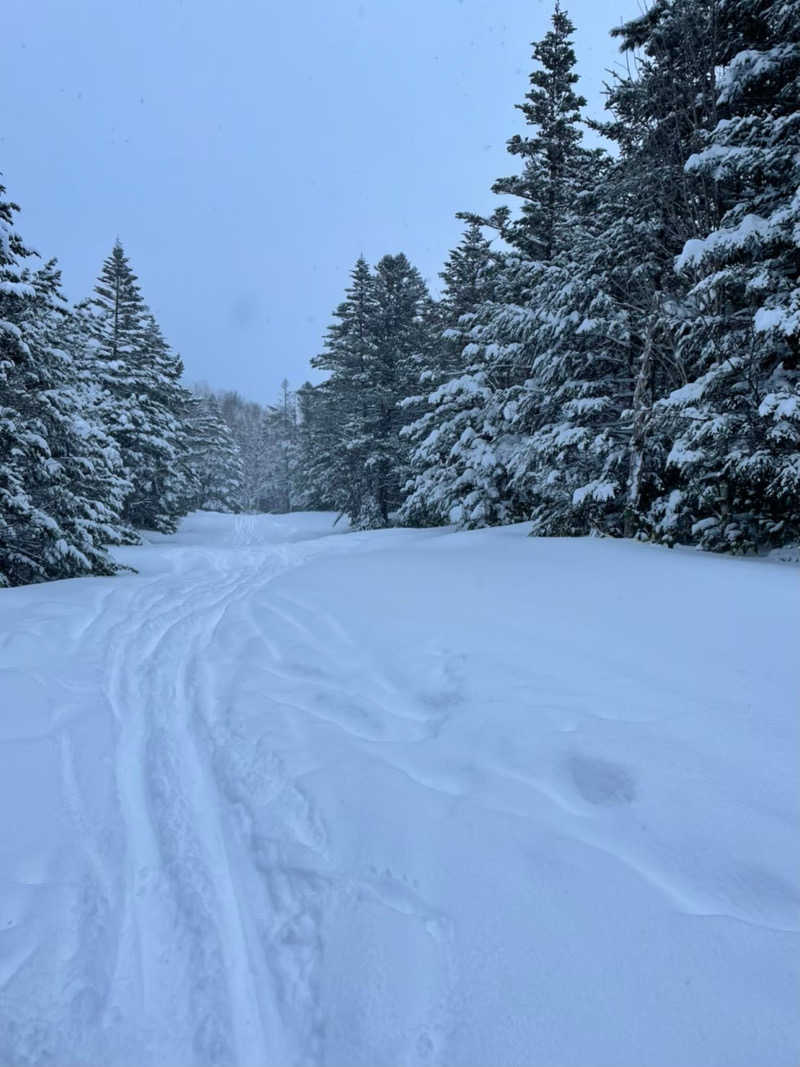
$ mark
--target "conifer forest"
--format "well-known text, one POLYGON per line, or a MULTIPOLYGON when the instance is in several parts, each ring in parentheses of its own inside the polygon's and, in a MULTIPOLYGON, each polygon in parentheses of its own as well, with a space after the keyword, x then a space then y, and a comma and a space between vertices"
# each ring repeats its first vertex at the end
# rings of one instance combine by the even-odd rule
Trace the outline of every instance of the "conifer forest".
POLYGON ((267 406, 185 385, 180 364, 148 308, 122 244, 116 241, 89 298, 71 307, 60 290, 58 263, 31 253, 15 226, 16 205, 4 195, 1 205, 2 429, 0 573, 7 584, 111 571, 106 546, 136 540, 136 529, 172 530, 181 516, 196 508, 283 512, 299 508, 333 509, 361 528, 455 524, 467 529, 529 520, 540 535, 602 534, 746 553, 791 543, 800 537, 800 323, 798 43, 800 12, 791 0, 658 0, 640 17, 611 31, 630 60, 627 75, 610 79, 604 114, 588 116, 577 83, 570 17, 557 5, 547 34, 534 44, 529 85, 507 143, 511 173, 492 186, 503 202, 486 218, 463 208, 464 235, 443 266, 438 300, 403 253, 387 254, 374 267, 359 257, 313 366, 326 374, 322 383, 289 390, 267 406), (601 134, 609 148, 583 147, 586 126, 601 134))
POLYGON ((2 6, 0 163, 0 1067, 797 1067, 800 1062, 800 654, 800 0, 240 0, 226 6, 207 0, 9 0, 2 6))

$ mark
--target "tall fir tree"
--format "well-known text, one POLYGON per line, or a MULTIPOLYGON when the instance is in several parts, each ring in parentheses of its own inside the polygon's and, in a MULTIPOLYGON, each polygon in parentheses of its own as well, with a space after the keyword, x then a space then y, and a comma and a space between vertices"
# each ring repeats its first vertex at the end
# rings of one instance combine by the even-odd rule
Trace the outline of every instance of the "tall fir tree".
POLYGON ((368 474, 367 510, 362 522, 368 525, 385 526, 404 500, 404 487, 410 473, 408 465, 409 447, 402 433, 403 426, 421 413, 414 403, 404 404, 405 399, 415 394, 420 372, 435 361, 438 338, 436 311, 421 275, 402 254, 386 255, 377 264, 375 274, 374 360, 369 368, 366 392, 366 418, 364 422, 365 464, 368 474))
MULTIPOLYGON (((478 454, 484 422, 483 400, 491 395, 486 381, 482 349, 469 341, 476 309, 492 299, 499 259, 482 233, 479 223, 470 222, 459 245, 452 251, 440 276, 444 284, 438 311, 441 334, 428 365, 420 372, 418 394, 403 402, 406 410, 421 410, 419 416, 404 427, 402 433, 411 445, 406 495, 400 514, 403 521, 411 525, 433 525, 462 520, 467 513, 475 523, 479 516, 472 511, 470 494, 481 475, 491 477, 491 472, 483 471, 478 454)), ((478 497, 486 495, 478 489, 478 497)))
POLYGON ((263 511, 285 514, 297 509, 302 500, 299 481, 298 460, 298 447, 297 402, 295 394, 290 390, 288 380, 284 379, 281 386, 281 396, 279 401, 265 410, 262 421, 262 457, 264 477, 260 492, 259 507, 263 511))
POLYGON ((334 394, 327 381, 315 386, 306 381, 297 391, 298 422, 298 445, 297 478, 304 505, 312 510, 337 511, 342 514, 339 481, 330 476, 331 458, 336 455, 336 443, 339 438, 334 394))
POLYGON ((403 254, 383 256, 373 273, 361 256, 351 274, 351 283, 327 333, 325 350, 311 361, 316 368, 328 372, 327 381, 303 393, 301 401, 303 477, 311 499, 326 499, 358 528, 384 527, 402 502, 407 472, 408 444, 401 435, 403 424, 415 415, 402 407, 402 400, 410 395, 423 367, 429 363, 436 334, 434 304, 419 273, 403 254))
POLYGON ((356 525, 369 525, 374 521, 369 473, 367 467, 370 435, 376 433, 374 389, 377 369, 377 321, 378 309, 375 279, 365 259, 360 256, 352 271, 345 297, 334 313, 334 321, 327 331, 324 351, 312 360, 312 366, 328 373, 328 378, 320 387, 312 423, 315 430, 314 437, 306 435, 306 446, 314 448, 306 457, 307 478, 313 494, 324 497, 356 525))
POLYGON ((678 272, 692 286, 684 303, 677 355, 686 381, 659 405, 660 420, 674 436, 669 458, 671 478, 653 508, 656 533, 667 540, 694 540, 709 549, 747 551, 800 538, 800 243, 800 4, 795 0, 720 0, 716 23, 715 62, 719 69, 716 124, 686 163, 686 174, 712 184, 719 199, 719 222, 687 241, 677 262, 678 272))
POLYGON ((494 227, 512 248, 498 277, 493 295, 475 309, 469 351, 477 361, 476 372, 480 375, 482 420, 479 428, 473 426, 459 448, 464 453, 457 488, 465 503, 450 510, 467 526, 524 519, 530 512, 531 491, 520 455, 540 424, 540 391, 532 377, 533 366, 542 354, 539 335, 541 292, 552 285, 554 260, 562 256, 570 243, 576 201, 601 166, 601 154, 582 147, 581 110, 585 102, 576 92, 576 59, 572 43, 574 26, 558 2, 551 18, 551 29, 532 47, 535 66, 524 103, 518 106, 532 130, 529 136, 516 135, 508 141, 508 152, 523 159, 522 173, 498 180, 492 188, 497 193, 515 196, 523 202, 518 217, 505 205, 487 219, 464 213, 462 217, 494 227))
POLYGON ((179 381, 182 369, 180 360, 172 353, 141 295, 137 280, 119 240, 104 263, 94 293, 87 304, 88 322, 94 346, 98 379, 112 400, 108 405, 109 431, 119 449, 131 489, 124 503, 124 518, 132 527, 172 532, 186 509, 191 492, 182 458, 186 447, 182 418, 187 399, 179 381))
POLYGON ((13 227, 14 205, 7 201, 0 186, 0 584, 14 584, 90 574, 111 574, 116 569, 104 546, 123 538, 118 512, 124 483, 117 453, 90 409, 90 388, 80 368, 80 338, 59 287, 60 275, 53 261, 32 272, 28 266, 31 256, 13 227))
POLYGON ((673 317, 682 292, 671 265, 684 240, 713 209, 713 197, 705 183, 686 180, 682 165, 709 120, 713 66, 710 32, 713 21, 713 0, 673 0, 653 5, 646 15, 614 31, 632 58, 628 75, 616 79, 607 100, 613 118, 594 125, 619 145, 616 161, 597 159, 565 219, 569 239, 554 258, 552 271, 540 272, 525 329, 532 354, 531 377, 520 394, 513 421, 526 441, 511 463, 512 485, 529 493, 535 534, 574 533, 649 534, 647 508, 659 490, 668 449, 652 418, 654 401, 676 384, 673 317))
POLYGON ((220 414, 219 405, 215 395, 203 396, 191 396, 188 402, 185 423, 185 433, 187 444, 186 463, 191 490, 190 508, 226 512, 237 512, 241 510, 243 470, 239 448, 230 429, 220 414))
POLYGON ((493 186, 494 193, 510 195, 522 199, 521 216, 516 221, 502 211, 497 217, 504 238, 526 256, 535 260, 551 261, 564 237, 563 214, 572 201, 579 160, 586 155, 581 146, 581 110, 586 104, 585 98, 574 91, 579 77, 575 71, 576 57, 572 43, 575 27, 557 0, 551 19, 551 28, 542 39, 532 45, 535 67, 530 76, 530 87, 522 104, 517 104, 532 132, 530 136, 513 135, 507 143, 508 152, 522 160, 522 173, 496 180, 493 186))

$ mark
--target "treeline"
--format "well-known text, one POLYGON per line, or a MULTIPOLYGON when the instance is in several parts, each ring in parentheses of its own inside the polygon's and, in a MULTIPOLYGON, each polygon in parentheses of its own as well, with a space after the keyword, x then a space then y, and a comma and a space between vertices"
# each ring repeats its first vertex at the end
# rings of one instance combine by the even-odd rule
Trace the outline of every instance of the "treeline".
POLYGON ((213 391, 205 382, 194 386, 195 393, 210 399, 227 425, 238 448, 242 469, 242 477, 235 499, 239 510, 280 513, 301 509, 308 505, 308 497, 302 484, 299 457, 299 418, 297 396, 289 387, 288 380, 283 380, 279 401, 266 406, 244 398, 235 391, 213 391))
POLYGON ((455 523, 468 528, 530 519, 537 535, 602 533, 747 552, 800 539, 800 0, 655 0, 644 15, 611 31, 629 62, 608 88, 605 121, 586 119, 577 91, 571 21, 557 3, 549 32, 534 47, 529 90, 519 108, 527 128, 507 141, 518 172, 493 184, 504 203, 488 218, 464 212, 465 233, 443 267, 441 296, 435 300, 405 255, 386 255, 374 268, 359 258, 314 366, 327 376, 264 408, 237 395, 183 386, 181 362, 165 341, 119 242, 104 264, 92 297, 74 308, 63 298, 56 262, 38 262, 14 228, 15 207, 0 186, 0 585, 115 571, 106 546, 135 541, 138 528, 170 532, 192 508, 286 511, 304 507, 336 509, 360 528, 455 523), (586 125, 614 144, 612 153, 583 146, 586 125))
POLYGON ((182 362, 171 350, 145 302, 122 246, 117 242, 103 266, 91 298, 72 308, 61 293, 60 273, 54 260, 39 265, 14 228, 15 205, 5 198, 5 189, 0 185, 0 586, 92 574, 112 574, 116 568, 106 547, 138 541, 137 529, 173 532, 181 516, 196 508, 235 509, 240 506, 243 471, 238 447, 213 397, 197 397, 181 384, 182 362))
POLYGON ((611 31, 628 59, 626 74, 615 75, 607 93, 605 121, 586 120, 576 86, 573 24, 557 4, 548 34, 534 45, 530 88, 519 107, 528 129, 507 142, 520 167, 492 187, 506 200, 489 218, 464 213, 467 230, 442 271, 443 295, 436 302, 404 255, 384 257, 373 270, 360 258, 315 366, 329 374, 323 384, 300 389, 293 449, 297 480, 311 506, 337 508, 361 527, 453 523, 469 527, 533 519, 533 533, 555 535, 601 532, 720 550, 753 551, 800 538, 800 150, 800 0, 654 0, 645 14, 611 31), (585 124, 614 144, 614 152, 587 149, 581 141, 585 124))

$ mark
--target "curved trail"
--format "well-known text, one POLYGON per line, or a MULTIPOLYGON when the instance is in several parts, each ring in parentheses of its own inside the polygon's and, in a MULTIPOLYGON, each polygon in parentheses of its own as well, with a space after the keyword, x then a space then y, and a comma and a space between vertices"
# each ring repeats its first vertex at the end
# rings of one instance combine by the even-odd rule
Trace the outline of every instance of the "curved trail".
MULTIPOLYGON (((704 606, 718 599, 719 661, 690 633, 671 663, 662 654, 669 619, 641 658, 626 656, 627 622, 600 652, 598 621, 581 630, 560 604, 578 547, 551 543, 538 570, 524 534, 461 535, 407 531, 339 536, 326 516, 249 517, 193 516, 178 535, 122 552, 140 574, 10 592, 22 608, 0 622, 0 685, 12 678, 18 697, 0 732, 0 1063, 138 1067, 233 1065, 240 1067, 432 1067, 565 1062, 657 1067, 678 1062, 791 1063, 800 892, 789 863, 796 812, 785 766, 797 730, 786 713, 789 622, 780 622, 782 575, 769 571, 763 604, 753 571, 690 570, 704 606), (724 590, 743 575, 751 598, 779 619, 727 691, 721 679, 745 656, 724 590), (549 595, 538 619, 518 608, 549 595), (700 667, 711 674, 707 692, 697 683, 700 667)), ((663 589, 679 588, 680 555, 649 556, 625 545, 624 572, 605 569, 613 545, 588 544, 599 604, 621 590, 636 604, 642 580, 657 581, 652 561, 670 560, 663 589)))
MULTIPOLYGON (((318 1063, 322 1050, 323 1021, 316 1000, 322 911, 336 894, 381 893, 334 870, 326 860, 322 824, 294 783, 286 777, 277 752, 263 752, 258 784, 241 780, 241 758, 226 722, 225 694, 230 692, 231 675, 245 667, 241 649, 260 641, 266 668, 280 674, 281 658, 262 638, 246 608, 273 580, 326 548, 325 544, 258 545, 256 521, 240 519, 229 552, 209 560, 208 574, 198 567, 167 581, 143 582, 108 635, 106 691, 118 731, 115 771, 125 857, 119 901, 114 902, 108 884, 114 873, 95 858, 98 895, 120 915, 100 1025, 112 1029, 136 1018, 139 1062, 191 1061, 203 1064, 318 1063), (215 661, 215 642, 234 616, 236 632, 225 663, 215 661), (264 803, 274 799, 269 827, 263 828, 264 803)), ((283 611, 276 614, 281 626, 301 636, 310 659, 323 652, 309 629, 283 611)), ((334 716, 327 719, 347 732, 349 723, 334 716)), ((87 834, 87 851, 95 848, 87 834)))
POLYGON ((371 712, 367 732, 352 726, 362 713, 336 708, 336 688, 294 674, 277 642, 267 638, 251 607, 265 593, 267 615, 309 665, 326 657, 319 637, 298 615, 269 602, 268 586, 291 568, 338 546, 329 538, 287 544, 260 542, 257 520, 237 519, 232 542, 217 554, 189 554, 173 575, 131 580, 132 593, 116 611, 106 598, 83 628, 78 643, 101 639, 105 645, 103 686, 116 727, 115 776, 118 820, 111 849, 87 821, 71 767, 73 756, 68 732, 62 733, 64 781, 81 834, 87 864, 86 885, 95 902, 78 951, 93 957, 95 915, 102 912, 105 949, 102 969, 71 998, 105 1038, 105 1055, 119 1059, 122 1044, 135 1063, 282 1064, 322 1062, 324 1033, 319 984, 323 915, 341 901, 371 900, 386 908, 419 917, 433 942, 440 943, 445 925, 410 893, 399 892, 389 878, 355 877, 337 869, 326 854, 324 824, 282 762, 280 752, 261 743, 257 761, 245 751, 249 739, 232 734, 230 693, 255 653, 266 674, 262 714, 269 711, 276 683, 304 694, 295 706, 295 735, 305 719, 325 722, 354 740, 393 732, 380 722, 381 708, 371 712))

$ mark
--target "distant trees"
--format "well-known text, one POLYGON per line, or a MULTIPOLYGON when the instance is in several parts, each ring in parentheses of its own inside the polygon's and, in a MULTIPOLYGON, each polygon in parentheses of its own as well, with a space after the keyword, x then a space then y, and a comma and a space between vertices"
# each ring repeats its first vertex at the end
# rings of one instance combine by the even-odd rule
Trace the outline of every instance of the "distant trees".
POLYGON ((303 504, 304 496, 298 471, 299 453, 297 401, 295 393, 290 390, 288 380, 284 379, 281 386, 281 396, 277 403, 268 406, 263 413, 261 423, 261 435, 259 457, 262 473, 257 503, 259 510, 270 512, 285 513, 298 509, 303 504))
POLYGON ((229 426, 222 417, 216 396, 190 396, 185 414, 185 432, 187 444, 187 465, 192 477, 190 508, 234 512, 242 511, 243 501, 244 471, 240 450, 229 426))
POLYGON ((306 506, 308 489, 300 480, 300 439, 302 431, 299 413, 299 394, 290 389, 288 381, 283 381, 279 400, 272 404, 263 405, 245 398, 233 391, 213 391, 206 385, 195 385, 195 392, 207 402, 219 422, 224 443, 214 451, 214 455, 224 455, 232 448, 235 453, 235 463, 228 465, 230 476, 226 497, 231 503, 231 510, 286 512, 306 506))

